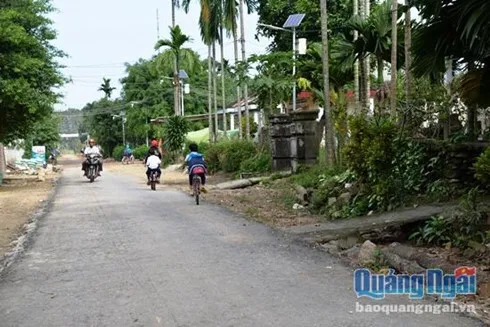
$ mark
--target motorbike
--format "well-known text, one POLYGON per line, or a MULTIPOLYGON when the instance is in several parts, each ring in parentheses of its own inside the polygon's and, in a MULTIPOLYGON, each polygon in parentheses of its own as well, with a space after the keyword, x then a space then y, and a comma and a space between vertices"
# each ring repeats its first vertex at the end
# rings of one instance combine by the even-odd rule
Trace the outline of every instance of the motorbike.
POLYGON ((86 172, 86 176, 90 181, 90 183, 94 182, 94 181, 97 177, 99 173, 99 163, 102 157, 98 154, 88 154, 87 156, 86 154, 87 161, 86 172))
POLYGON ((55 155, 51 154, 50 155, 48 159, 48 163, 52 164, 53 165, 57 165, 57 160, 55 155))
POLYGON ((158 182, 158 170, 156 169, 151 169, 150 172, 150 186, 151 190, 156 190, 156 185, 158 182))

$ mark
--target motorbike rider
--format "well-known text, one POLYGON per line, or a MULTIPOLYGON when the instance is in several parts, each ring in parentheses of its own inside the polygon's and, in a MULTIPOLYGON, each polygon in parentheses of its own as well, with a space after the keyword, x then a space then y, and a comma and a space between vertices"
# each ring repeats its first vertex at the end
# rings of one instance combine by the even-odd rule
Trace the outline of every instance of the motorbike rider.
MULTIPOLYGON (((89 141, 89 146, 85 147, 84 151, 83 149, 83 154, 86 156, 92 154, 96 154, 102 156, 102 154, 99 147, 95 144, 95 140, 91 138, 89 141)), ((82 165, 82 169, 84 172, 84 176, 86 176, 87 170, 88 161, 87 159, 83 161, 82 165)), ((100 176, 100 172, 103 171, 102 160, 99 160, 98 164, 99 166, 98 172, 98 176, 100 176)))
MULTIPOLYGON (((185 161, 186 166, 187 165, 188 169, 189 179, 189 184, 192 192, 192 184, 194 175, 192 172, 195 167, 203 167, 207 172, 207 165, 202 154, 198 152, 198 145, 195 143, 191 143, 189 146, 190 153, 186 156, 185 161)), ((202 184, 201 191, 206 192, 205 186, 206 180, 206 173, 199 174, 202 184)))
POLYGON ((129 159, 131 158, 132 154, 132 150, 129 144, 127 144, 124 150, 124 157, 128 158, 129 159))
MULTIPOLYGON (((155 138, 151 142, 150 147, 146 155, 144 161, 145 166, 147 163, 148 158, 153 155, 157 156, 161 161, 162 159, 162 155, 160 149, 159 151, 158 142, 155 138)), ((159 180, 161 175, 161 170, 158 171, 157 179, 159 180)))
POLYGON ((159 183, 160 181, 161 170, 160 168, 161 160, 156 154, 154 150, 155 149, 150 149, 151 155, 147 158, 146 162, 147 172, 146 170, 147 180, 147 184, 150 185, 150 175, 152 170, 156 170, 157 172, 157 181, 155 182, 159 183))

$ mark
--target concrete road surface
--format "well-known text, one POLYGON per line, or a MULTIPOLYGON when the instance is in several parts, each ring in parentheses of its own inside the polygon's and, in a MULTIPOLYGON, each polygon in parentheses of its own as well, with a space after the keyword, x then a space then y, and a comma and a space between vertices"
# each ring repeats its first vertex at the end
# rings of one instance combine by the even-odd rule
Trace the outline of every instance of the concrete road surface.
MULTIPOLYGON (((177 326, 184 327, 248 326, 252 327, 273 326, 343 326, 484 326, 479 322, 457 314, 408 314, 356 313, 356 298, 352 288, 352 271, 325 253, 296 244, 260 224, 252 223, 222 208, 205 203, 197 207, 188 195, 162 187, 155 192, 132 178, 107 173, 90 185, 78 169, 69 168, 64 173, 58 194, 50 212, 41 222, 32 244, 21 260, 10 267, 0 280, 0 327, 41 326, 177 326)), ((362 301, 362 303, 410 303, 406 297, 391 297, 384 302, 362 301)))

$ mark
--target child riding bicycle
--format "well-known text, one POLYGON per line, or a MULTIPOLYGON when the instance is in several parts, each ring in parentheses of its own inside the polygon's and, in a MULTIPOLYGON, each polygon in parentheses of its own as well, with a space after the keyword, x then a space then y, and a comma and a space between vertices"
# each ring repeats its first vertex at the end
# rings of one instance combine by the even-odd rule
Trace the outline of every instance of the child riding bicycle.
POLYGON ((185 164, 188 169, 187 171, 189 175, 189 182, 190 190, 192 191, 193 176, 198 175, 201 179, 202 186, 201 191, 205 193, 206 191, 204 187, 206 180, 207 165, 202 154, 198 152, 198 145, 192 142, 189 146, 190 153, 186 156, 185 160, 185 164))

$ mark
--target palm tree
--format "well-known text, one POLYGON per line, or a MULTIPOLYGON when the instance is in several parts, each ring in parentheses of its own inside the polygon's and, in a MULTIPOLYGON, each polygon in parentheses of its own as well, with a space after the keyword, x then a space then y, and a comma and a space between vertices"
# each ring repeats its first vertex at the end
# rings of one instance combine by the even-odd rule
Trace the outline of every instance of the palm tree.
POLYGON ((405 16, 405 36, 404 40, 405 48, 405 91, 406 101, 408 102, 410 101, 411 89, 411 45, 412 41, 411 32, 411 23, 412 25, 411 16, 411 0, 405 0, 406 9, 405 16))
MULTIPOLYGON (((359 61, 356 59, 354 59, 354 91, 355 105, 355 109, 358 110, 359 108, 359 90, 360 92, 359 83, 359 61)), ((359 15, 359 2, 358 0, 354 0, 353 3, 353 10, 354 8, 353 16, 356 17, 359 15)), ((355 29, 354 30, 354 42, 356 42, 357 41, 359 32, 355 29)))
MULTIPOLYGON (((247 0, 240 2, 235 1, 237 0, 225 0, 224 16, 225 22, 225 27, 232 32, 233 39, 234 45, 234 52, 235 66, 237 66, 239 61, 238 38, 238 23, 237 19, 240 19, 241 38, 242 50, 242 60, 244 60, 245 53, 244 45, 245 47, 245 40, 243 36, 244 31, 243 12, 243 5, 247 6, 248 14, 252 13, 256 8, 257 4, 257 0, 247 0)), ((241 97, 241 93, 242 89, 239 82, 237 85, 237 103, 240 103, 241 97)), ((241 105, 239 105, 237 109, 238 113, 238 119, 241 123, 242 118, 241 105)), ((240 122, 239 127, 239 133, 241 139, 243 135, 242 125, 240 122)), ((248 110, 248 102, 246 102, 246 110, 248 110)), ((236 76, 237 83, 239 81, 239 76, 236 76)))
MULTIPOLYGON (((239 0, 239 12, 240 22, 241 42, 242 62, 246 62, 245 36, 244 10, 244 0, 239 0)), ((242 85, 244 101, 245 110, 246 130, 246 136, 247 140, 250 139, 250 119, 248 103, 248 87, 247 83, 243 83, 242 85)))
POLYGON ((222 110, 223 130, 225 138, 227 137, 227 128, 226 105, 225 82, 225 69, 224 46, 224 39, 225 41, 224 28, 226 23, 224 13, 225 7, 224 0, 220 0, 220 12, 221 16, 219 28, 220 28, 220 59, 221 63, 220 64, 220 68, 222 92, 222 110))
POLYGON ((115 87, 111 87, 111 79, 105 78, 103 78, 103 82, 98 90, 104 92, 106 98, 109 99, 111 98, 112 92, 116 89, 115 87))
POLYGON ((329 75, 329 65, 328 30, 328 25, 327 21, 328 17, 327 4, 327 0, 320 0, 321 20, 322 43, 323 47, 323 69, 324 89, 323 87, 324 95, 324 104, 325 126, 325 142, 327 163, 333 166, 336 162, 333 125, 331 117, 330 102, 329 75))
POLYGON ((396 115, 396 104, 397 98, 396 94, 397 74, 397 44, 398 12, 398 0, 393 0, 392 15, 392 35, 391 42, 392 40, 391 55, 391 81, 390 102, 391 114, 394 118, 396 115))
MULTIPOLYGON (((208 47, 208 115, 210 135, 210 141, 216 141, 217 137, 217 105, 216 101, 215 72, 215 62, 216 64, 213 48, 216 42, 219 38, 219 27, 221 23, 220 16, 220 9, 221 5, 215 0, 200 0, 200 5, 201 9, 199 22, 201 37, 203 41, 208 47), (214 103, 215 123, 213 129, 213 101, 214 103), (213 99, 213 93, 214 95, 214 102, 213 99)), ((190 0, 183 0, 182 5, 185 12, 189 11, 190 0)))
POLYGON ((460 67, 454 67, 464 72, 456 84, 456 89, 468 108, 468 133, 474 138, 475 120, 470 118, 475 116, 476 106, 486 107, 490 105, 490 94, 487 89, 490 82, 490 55, 488 51, 490 47, 490 31, 487 23, 490 19, 490 2, 483 0, 454 0, 450 6, 442 6, 440 1, 430 0, 423 1, 419 0, 412 0, 413 4, 419 11, 424 22, 414 30, 413 56, 413 73, 418 76, 427 76, 440 83, 443 75, 447 68, 446 63, 448 58, 460 67))
POLYGON ((174 27, 170 27, 170 39, 159 40, 155 46, 156 51, 162 47, 168 47, 173 55, 174 67, 173 77, 174 89, 174 107, 175 115, 181 115, 180 101, 179 98, 180 91, 179 70, 179 65, 182 58, 182 49, 183 45, 191 40, 189 36, 183 34, 181 29, 178 25, 174 27))

